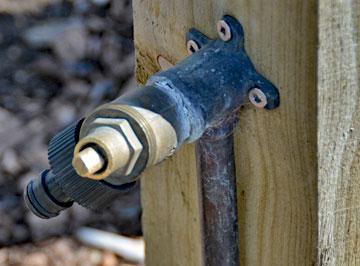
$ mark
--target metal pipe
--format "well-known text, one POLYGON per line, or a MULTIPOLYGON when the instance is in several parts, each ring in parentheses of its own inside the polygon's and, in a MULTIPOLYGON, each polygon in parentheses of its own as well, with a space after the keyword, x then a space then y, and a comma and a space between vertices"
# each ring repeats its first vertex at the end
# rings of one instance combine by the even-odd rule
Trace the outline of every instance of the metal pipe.
POLYGON ((236 186, 235 164, 234 155, 234 142, 232 128, 235 123, 223 122, 225 123, 216 128, 212 128, 206 131, 202 138, 197 142, 196 149, 198 164, 198 169, 201 192, 202 210, 203 250, 205 266, 229 266, 238 265, 239 261, 239 245, 238 228, 237 209, 236 186))

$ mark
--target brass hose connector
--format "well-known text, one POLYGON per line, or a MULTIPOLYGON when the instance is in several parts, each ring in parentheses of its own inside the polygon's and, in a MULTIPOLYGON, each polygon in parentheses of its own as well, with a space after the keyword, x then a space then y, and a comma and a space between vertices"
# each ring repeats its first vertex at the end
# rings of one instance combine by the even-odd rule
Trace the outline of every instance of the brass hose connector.
MULTIPOLYGON (((103 179, 118 169, 123 169, 128 163, 130 159, 130 156, 135 154, 134 149, 141 151, 142 147, 140 142, 138 140, 138 148, 131 149, 124 135, 118 130, 109 126, 101 125, 90 131, 88 135, 79 141, 75 148, 74 154, 73 165, 78 174, 81 176, 97 180, 103 179)), ((118 125, 129 123, 126 120, 120 119, 118 125)), ((115 121, 107 121, 111 123, 115 121)))
POLYGON ((146 166, 153 165, 161 161, 172 154, 177 145, 177 140, 176 133, 171 124, 160 115, 146 109, 142 108, 112 103, 99 108, 85 121, 81 129, 80 139, 74 150, 74 154, 73 165, 76 171, 80 176, 96 180, 101 180, 113 175, 120 176, 127 176, 131 174, 142 152, 148 152, 148 160, 146 166), (146 139, 142 141, 129 122, 126 118, 130 118, 140 126, 142 132, 146 139), (104 109, 118 111, 118 117, 101 117, 104 109), (147 150, 142 144, 145 140, 147 144, 147 150))

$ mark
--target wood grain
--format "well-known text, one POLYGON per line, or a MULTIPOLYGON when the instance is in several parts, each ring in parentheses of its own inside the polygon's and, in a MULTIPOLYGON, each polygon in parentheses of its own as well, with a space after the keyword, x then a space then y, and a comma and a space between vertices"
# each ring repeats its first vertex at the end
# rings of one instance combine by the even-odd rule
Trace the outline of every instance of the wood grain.
POLYGON ((360 265, 360 131, 360 89, 359 85, 360 79, 360 1, 346 0, 342 1, 330 0, 320 0, 319 13, 319 61, 318 74, 319 78, 318 87, 318 143, 319 165, 319 251, 318 255, 319 265, 360 265))
MULTIPOLYGON (((241 112, 240 124, 236 132, 236 150, 238 191, 241 265, 314 265, 316 260, 317 211, 316 106, 317 1, 313 0, 274 1, 260 0, 184 0, 135 0, 133 4, 134 10, 136 55, 137 59, 137 77, 140 82, 145 82, 149 75, 158 70, 156 59, 160 54, 175 63, 186 56, 185 33, 191 27, 195 27, 212 37, 216 37, 216 22, 223 14, 229 14, 238 18, 244 26, 247 50, 259 70, 280 88, 282 103, 280 108, 274 111, 268 112, 247 106, 241 112)), ((170 265, 202 265, 198 195, 195 159, 193 146, 186 147, 170 160, 147 171, 142 180, 143 221, 146 244, 146 262, 147 266, 170 265)))

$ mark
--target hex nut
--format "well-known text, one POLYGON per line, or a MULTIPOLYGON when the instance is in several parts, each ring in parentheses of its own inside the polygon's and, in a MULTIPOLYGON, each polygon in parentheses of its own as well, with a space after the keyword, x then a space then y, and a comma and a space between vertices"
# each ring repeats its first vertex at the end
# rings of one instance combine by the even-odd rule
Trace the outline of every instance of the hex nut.
MULTIPOLYGON (((99 108, 86 119, 83 124, 80 131, 80 140, 78 144, 79 148, 75 148, 75 152, 81 148, 81 143, 86 144, 82 148, 85 148, 93 143, 100 143, 99 151, 103 154, 111 154, 103 156, 106 164, 105 170, 101 171, 102 175, 106 170, 107 176, 101 176, 102 179, 109 177, 108 181, 114 179, 114 182, 133 181, 135 177, 131 175, 135 170, 141 171, 146 166, 154 165, 160 162, 172 154, 177 147, 177 135, 175 130, 169 122, 160 115, 149 110, 139 107, 115 103, 110 103, 99 108), (111 129, 117 133, 109 137, 105 135, 98 139, 93 139, 92 143, 88 141, 92 136, 94 131, 95 132, 102 128, 106 128, 111 129), (109 165, 115 160, 120 161, 121 158, 121 163, 116 163, 117 168, 109 173, 109 165), (133 129, 131 126, 130 121, 134 122, 139 128, 133 129), (145 152, 145 161, 139 162, 145 152), (111 110, 112 111, 110 119, 106 114, 111 110), (117 176, 122 176, 123 180, 117 180, 117 176), (141 144, 146 141, 146 147, 141 144), (128 158, 125 164, 123 158, 128 158), (116 142, 111 139, 118 139, 116 142), (111 146, 116 146, 116 148, 111 148, 111 146), (116 154, 111 151, 117 151, 116 154), (126 176, 125 172, 130 174, 126 176), (119 142, 125 143, 120 145, 119 142), (101 146, 105 147, 107 151, 103 148, 101 146)), ((114 164, 111 165, 114 169, 114 164)))
POLYGON ((92 123, 93 127, 109 126, 118 131, 123 135, 128 144, 131 151, 130 159, 124 171, 125 175, 129 175, 132 171, 143 149, 143 146, 140 141, 136 135, 129 122, 125 119, 101 118, 96 118, 92 123))
POLYGON ((129 145, 123 134, 118 130, 111 127, 111 126, 103 125, 91 128, 85 136, 81 138, 75 147, 73 160, 72 163, 75 169, 79 175, 85 177, 96 180, 101 180, 109 177, 112 173, 117 172, 123 175, 123 169, 127 166, 131 156, 131 150, 129 145), (82 162, 91 167, 93 163, 83 154, 87 149, 89 147, 93 147, 96 152, 102 157, 104 163, 102 169, 96 172, 84 170, 82 162))

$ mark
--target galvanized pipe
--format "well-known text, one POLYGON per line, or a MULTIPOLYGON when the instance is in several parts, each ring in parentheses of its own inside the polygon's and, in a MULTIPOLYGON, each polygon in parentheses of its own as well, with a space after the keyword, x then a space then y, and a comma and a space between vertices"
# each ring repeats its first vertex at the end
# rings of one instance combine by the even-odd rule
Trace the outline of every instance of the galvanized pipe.
POLYGON ((204 261, 206 266, 231 266, 238 265, 239 261, 239 247, 238 226, 237 211, 236 188, 235 162, 234 157, 234 141, 232 131, 232 124, 227 122, 217 128, 207 130, 201 139, 197 142, 196 149, 198 164, 198 169, 201 192, 202 204, 202 213, 203 247, 204 261))

